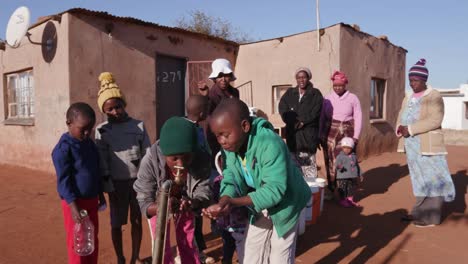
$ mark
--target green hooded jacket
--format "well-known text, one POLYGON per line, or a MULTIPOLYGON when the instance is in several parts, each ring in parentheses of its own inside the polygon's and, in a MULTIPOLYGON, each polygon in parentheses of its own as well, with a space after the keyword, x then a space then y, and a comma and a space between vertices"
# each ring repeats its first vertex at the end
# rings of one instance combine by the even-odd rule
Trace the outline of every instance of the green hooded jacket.
POLYGON ((226 160, 223 172, 223 179, 221 185, 221 196, 225 195, 234 198, 249 195, 252 200, 254 205, 251 211, 250 218, 250 223, 254 223, 256 214, 267 208, 267 210, 277 231, 279 236, 282 237, 294 227, 298 220, 301 211, 306 205, 311 198, 311 191, 304 179, 297 166, 294 165, 287 147, 283 140, 274 132, 273 127, 269 122, 261 118, 254 118, 252 124, 249 134, 246 156, 246 167, 253 179, 255 190, 250 192, 243 175, 243 170, 240 159, 237 153, 225 151, 226 160))

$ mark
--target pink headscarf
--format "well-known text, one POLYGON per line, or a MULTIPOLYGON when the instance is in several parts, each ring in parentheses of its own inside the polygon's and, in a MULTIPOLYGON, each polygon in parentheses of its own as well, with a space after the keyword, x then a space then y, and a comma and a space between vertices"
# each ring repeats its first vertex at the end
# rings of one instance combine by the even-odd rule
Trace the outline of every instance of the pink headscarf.
POLYGON ((348 80, 346 76, 343 72, 337 71, 335 71, 332 76, 331 79, 333 81, 333 85, 346 85, 348 82, 348 80))

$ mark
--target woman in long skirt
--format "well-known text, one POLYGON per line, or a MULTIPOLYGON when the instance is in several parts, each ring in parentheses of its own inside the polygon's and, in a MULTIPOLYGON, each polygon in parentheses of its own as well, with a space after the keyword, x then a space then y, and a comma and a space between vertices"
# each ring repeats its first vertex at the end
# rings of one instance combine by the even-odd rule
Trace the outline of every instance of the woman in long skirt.
POLYGON ((426 86, 428 71, 425 65, 426 60, 422 59, 410 69, 409 80, 413 93, 407 95, 403 101, 398 120, 396 133, 400 138, 398 152, 406 152, 408 165, 414 194, 416 198, 416 202, 410 215, 404 216, 402 220, 412 221, 416 227, 426 227, 440 224, 443 203, 453 201, 455 197, 455 190, 446 159, 446 150, 443 141, 443 135, 441 129, 441 125, 444 114, 444 107, 443 100, 439 92, 426 86))

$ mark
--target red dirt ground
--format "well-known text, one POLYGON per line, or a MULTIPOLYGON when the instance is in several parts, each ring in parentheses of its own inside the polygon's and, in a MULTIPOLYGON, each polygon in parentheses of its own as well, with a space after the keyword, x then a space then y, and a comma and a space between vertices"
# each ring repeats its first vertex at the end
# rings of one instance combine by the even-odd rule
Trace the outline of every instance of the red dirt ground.
MULTIPOLYGON (((467 159, 468 147, 460 147, 450 146, 448 158, 450 170, 456 186, 457 196, 456 200, 446 206, 446 216, 442 225, 431 228, 418 228, 399 221, 400 217, 410 210, 414 201, 404 155, 393 153, 387 153, 367 159, 361 163, 365 179, 358 196, 364 208, 348 209, 340 208, 333 202, 326 202, 324 211, 317 224, 308 227, 306 233, 299 238, 296 263, 468 263, 468 216, 466 212, 468 178, 467 174, 468 166, 467 159)), ((55 187, 56 179, 53 175, 11 166, 0 166, 0 178, 2 182, 0 189, 0 263, 67 263, 62 213, 55 187)), ((99 263, 115 263, 115 259, 110 236, 109 220, 109 210, 100 214, 100 242, 99 263)), ((221 240, 209 235, 209 221, 205 221, 205 231, 210 254, 218 259, 221 254, 221 240)), ((150 240, 147 226, 145 223, 141 257, 150 257, 150 240)), ((130 228, 126 225, 124 232, 127 260, 130 253, 130 228)))

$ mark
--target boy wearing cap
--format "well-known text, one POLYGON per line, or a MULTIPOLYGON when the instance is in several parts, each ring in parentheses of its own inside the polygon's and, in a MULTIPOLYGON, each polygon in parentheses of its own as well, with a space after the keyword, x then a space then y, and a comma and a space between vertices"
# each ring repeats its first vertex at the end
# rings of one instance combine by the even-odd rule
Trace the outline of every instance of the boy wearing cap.
MULTIPOLYGON (((200 149, 197 140, 197 131, 195 125, 187 119, 180 117, 172 117, 165 122, 160 133, 160 140, 153 144, 143 159, 134 187, 141 210, 150 220, 153 234, 156 228, 156 220, 157 206, 155 200, 158 190, 166 180, 172 180, 173 184, 170 193, 170 205, 175 227, 176 239, 181 263, 192 263, 197 264, 201 263, 199 258, 198 249, 194 237, 194 213, 209 205, 211 201, 212 193, 209 178, 211 170, 209 154, 200 149)), ((166 246, 164 257, 164 264, 174 263, 170 246, 166 246)), ((169 245, 169 240, 165 244, 169 245)), ((167 236, 167 240, 171 237, 167 236)))
POLYGON ((358 178, 362 181, 360 169, 356 155, 353 151, 354 147, 354 142, 353 138, 348 137, 344 137, 341 141, 341 146, 342 150, 337 157, 335 163, 336 175, 338 191, 340 196, 340 205, 344 207, 359 207, 360 205, 354 201, 353 195, 356 187, 358 183, 358 178))
POLYGON ((104 189, 109 195, 113 246, 117 257, 117 263, 125 263, 122 242, 122 225, 127 225, 128 212, 130 208, 130 215, 132 243, 132 255, 130 263, 135 263, 139 260, 139 256, 142 234, 141 212, 136 197, 136 193, 133 189, 133 184, 136 180, 137 174, 141 160, 150 146, 150 141, 144 125, 142 121, 131 118, 125 111, 126 103, 124 96, 116 83, 112 74, 108 72, 104 72, 98 77, 101 84, 98 94, 98 102, 99 110, 107 115, 107 121, 98 125, 95 132, 96 142, 100 153, 102 174, 104 175, 104 189))

